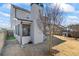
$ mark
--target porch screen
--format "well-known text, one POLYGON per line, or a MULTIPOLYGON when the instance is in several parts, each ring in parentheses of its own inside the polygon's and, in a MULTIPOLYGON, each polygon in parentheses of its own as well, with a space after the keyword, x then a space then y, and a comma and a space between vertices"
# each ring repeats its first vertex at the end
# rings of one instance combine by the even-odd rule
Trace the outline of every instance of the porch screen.
POLYGON ((16 25, 15 27, 15 31, 16 35, 20 35, 19 25, 16 25))
POLYGON ((22 26, 22 35, 25 36, 30 36, 30 25, 24 24, 22 26))

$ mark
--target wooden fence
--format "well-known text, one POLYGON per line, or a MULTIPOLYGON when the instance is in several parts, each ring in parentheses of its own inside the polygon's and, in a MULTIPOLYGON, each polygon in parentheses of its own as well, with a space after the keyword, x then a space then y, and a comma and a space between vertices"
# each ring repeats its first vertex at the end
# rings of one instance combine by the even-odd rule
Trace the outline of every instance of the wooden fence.
POLYGON ((4 47, 6 36, 6 31, 4 31, 0 30, 0 55, 1 55, 3 47, 4 47))

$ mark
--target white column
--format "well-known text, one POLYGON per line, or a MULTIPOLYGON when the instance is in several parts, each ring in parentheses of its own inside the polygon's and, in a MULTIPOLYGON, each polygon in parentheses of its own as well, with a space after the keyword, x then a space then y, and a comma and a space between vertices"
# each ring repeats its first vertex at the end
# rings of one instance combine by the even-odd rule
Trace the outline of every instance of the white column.
POLYGON ((22 45, 22 23, 20 23, 19 31, 20 33, 20 45, 22 45))

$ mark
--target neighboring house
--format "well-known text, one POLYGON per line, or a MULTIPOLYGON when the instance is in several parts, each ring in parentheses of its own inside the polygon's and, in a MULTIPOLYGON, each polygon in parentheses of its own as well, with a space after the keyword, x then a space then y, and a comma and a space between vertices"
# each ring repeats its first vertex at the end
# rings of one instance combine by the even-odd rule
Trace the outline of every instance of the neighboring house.
POLYGON ((68 28, 71 29, 73 30, 71 31, 79 31, 79 24, 74 24, 76 25, 69 25, 68 28))
POLYGON ((44 41, 44 34, 43 33, 39 28, 37 24, 37 19, 39 19, 39 10, 43 11, 41 10, 43 10, 42 4, 36 3, 38 4, 31 4, 31 8, 32 6, 31 11, 26 10, 22 8, 18 7, 14 5, 11 5, 11 21, 14 34, 14 36, 15 36, 17 41, 22 45, 24 45, 30 42, 32 42, 34 44, 40 43, 44 41))
POLYGON ((74 37, 78 38, 79 36, 79 24, 74 24, 76 25, 70 25, 63 30, 63 35, 66 36, 70 37, 74 37))
POLYGON ((69 35, 69 30, 66 30, 66 29, 62 31, 62 35, 68 37, 69 35))
POLYGON ((65 26, 62 32, 62 35, 65 36, 67 36, 68 38, 70 29, 66 27, 65 26))
POLYGON ((62 35, 63 27, 64 26, 58 25, 54 25, 54 30, 53 28, 54 35, 62 35))
POLYGON ((79 24, 74 24, 76 25, 71 25, 67 27, 70 29, 71 29, 70 32, 70 36, 73 37, 79 38, 79 24))

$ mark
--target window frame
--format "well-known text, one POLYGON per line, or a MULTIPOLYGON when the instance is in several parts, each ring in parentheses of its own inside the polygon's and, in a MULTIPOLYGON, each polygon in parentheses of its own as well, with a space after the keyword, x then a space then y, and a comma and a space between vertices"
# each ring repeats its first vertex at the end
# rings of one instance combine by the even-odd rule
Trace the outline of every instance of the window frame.
POLYGON ((22 24, 22 31, 22 36, 30 36, 30 24, 22 24), (23 30, 24 29, 25 27, 25 30, 23 30), (27 32, 26 33, 26 31, 27 31, 27 32))

